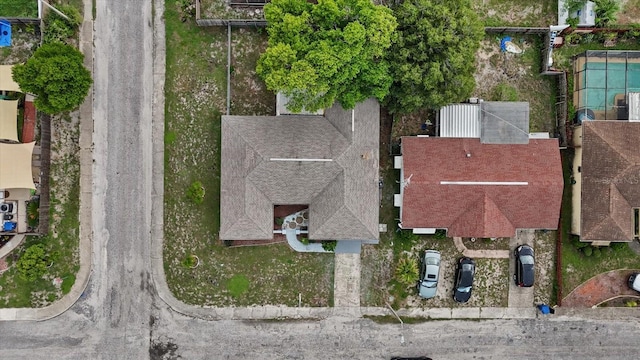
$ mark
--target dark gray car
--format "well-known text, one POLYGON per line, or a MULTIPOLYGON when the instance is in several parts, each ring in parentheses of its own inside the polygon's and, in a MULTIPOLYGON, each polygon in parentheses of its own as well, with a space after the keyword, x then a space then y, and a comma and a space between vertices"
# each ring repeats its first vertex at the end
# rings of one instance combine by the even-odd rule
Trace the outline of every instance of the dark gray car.
POLYGON ((463 303, 467 302, 470 298, 472 290, 475 271, 475 263, 473 259, 466 257, 462 257, 458 262, 456 273, 456 282, 454 288, 454 300, 457 302, 463 303))
POLYGON ((533 286, 534 282, 534 267, 535 263, 534 256, 534 252, 532 248, 528 245, 524 244, 517 247, 515 251, 516 265, 515 282, 517 286, 524 287, 529 287, 533 286))

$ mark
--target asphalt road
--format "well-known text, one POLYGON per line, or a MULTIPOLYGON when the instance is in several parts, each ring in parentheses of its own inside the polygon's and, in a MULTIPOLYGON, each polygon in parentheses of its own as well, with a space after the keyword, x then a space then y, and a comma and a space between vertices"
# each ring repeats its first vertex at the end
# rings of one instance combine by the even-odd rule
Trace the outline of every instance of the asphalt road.
POLYGON ((320 321, 207 321, 185 317, 172 311, 156 296, 150 275, 151 173, 152 38, 151 1, 98 0, 95 28, 94 166, 93 205, 93 271, 86 293, 70 310, 51 320, 40 322, 0 322, 0 359, 345 359, 385 359, 400 355, 426 355, 439 359, 637 359, 638 352, 639 321, 565 319, 558 317, 522 320, 451 321, 432 321, 400 327, 397 323, 379 325, 370 320, 335 317, 320 321))

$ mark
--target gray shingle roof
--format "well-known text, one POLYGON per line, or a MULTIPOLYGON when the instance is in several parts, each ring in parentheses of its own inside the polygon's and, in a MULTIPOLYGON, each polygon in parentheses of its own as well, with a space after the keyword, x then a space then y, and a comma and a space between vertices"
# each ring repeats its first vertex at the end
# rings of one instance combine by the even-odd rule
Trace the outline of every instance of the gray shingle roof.
POLYGON ((378 240, 379 194, 378 190, 379 104, 374 100, 368 100, 357 105, 352 116, 352 110, 343 110, 339 104, 325 111, 325 116, 307 115, 259 116, 222 116, 221 165, 221 221, 220 238, 224 240, 272 239, 273 235, 273 205, 309 204, 309 238, 319 240, 378 240), (286 161, 292 159, 312 159, 316 161, 286 161))
POLYGON ((481 119, 481 133, 480 137, 483 144, 527 144, 529 141, 529 102, 497 102, 489 101, 480 104, 482 110, 481 119))

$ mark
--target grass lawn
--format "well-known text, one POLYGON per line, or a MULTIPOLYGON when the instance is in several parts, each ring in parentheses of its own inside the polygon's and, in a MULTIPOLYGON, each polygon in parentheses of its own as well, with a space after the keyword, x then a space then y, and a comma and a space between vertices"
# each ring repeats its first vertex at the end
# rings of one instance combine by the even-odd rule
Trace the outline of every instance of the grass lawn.
MULTIPOLYGON (((306 306, 326 306, 332 304, 333 278, 333 256, 329 254, 303 254, 294 252, 286 244, 232 248, 225 247, 218 239, 220 220, 219 198, 220 184, 220 115, 226 111, 226 80, 227 38, 226 27, 196 27, 194 20, 180 21, 179 1, 167 1, 165 14, 167 47, 165 130, 165 203, 164 265, 169 287, 177 298, 187 303, 212 306, 270 304, 298 305, 298 293, 306 306), (206 191, 203 204, 197 205, 186 198, 186 190, 195 181, 201 181, 206 191), (193 270, 182 264, 185 258, 192 254, 198 255, 201 264, 193 270)), ((234 50, 232 58, 232 114, 272 114, 274 110, 274 97, 254 75, 255 62, 264 46, 266 32, 254 29, 233 29, 232 42, 234 50)))
POLYGON ((69 122, 59 118, 53 118, 52 122, 57 121, 60 125, 59 138, 52 138, 52 146, 60 157, 52 161, 51 171, 50 232, 44 237, 28 236, 20 247, 15 249, 8 255, 7 260, 12 267, 6 272, 0 276, 0 307, 40 307, 45 306, 60 298, 69 291, 75 280, 75 275, 79 269, 78 247, 79 235, 79 165, 77 141, 78 130, 77 123, 69 122), (44 244, 47 253, 52 263, 44 277, 33 282, 27 281, 20 277, 15 265, 21 254, 30 246, 36 244, 44 244), (52 280, 58 277, 64 281, 60 286, 54 286, 52 280))
POLYGON ((14 17, 37 18, 38 16, 38 0, 0 0, 0 16, 7 17, 14 17))
POLYGON ((481 1, 473 1, 472 6, 477 12, 486 25, 484 26, 508 26, 531 27, 547 27, 551 24, 557 23, 557 0, 539 0, 535 1, 525 0, 483 0, 481 1))

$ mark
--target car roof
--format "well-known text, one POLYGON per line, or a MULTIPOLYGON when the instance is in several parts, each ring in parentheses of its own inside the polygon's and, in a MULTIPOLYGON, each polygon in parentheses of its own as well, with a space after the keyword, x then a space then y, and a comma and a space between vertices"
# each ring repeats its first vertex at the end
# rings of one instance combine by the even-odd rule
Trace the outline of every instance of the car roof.
POLYGON ((460 271, 460 283, 457 285, 468 286, 472 285, 473 281, 473 275, 475 272, 475 263, 472 259, 468 258, 464 258, 460 261, 459 265, 460 271), (473 267, 473 271, 464 271, 463 269, 463 265, 472 265, 473 267))
POLYGON ((522 280, 523 284, 528 285, 533 285, 534 279, 534 267, 533 265, 529 265, 523 264, 522 280))

